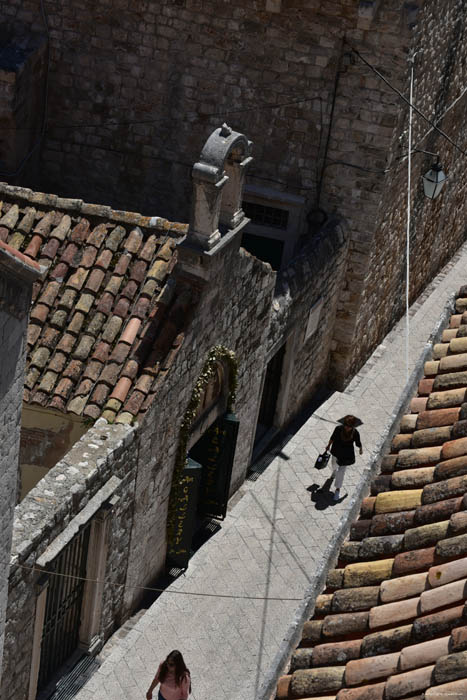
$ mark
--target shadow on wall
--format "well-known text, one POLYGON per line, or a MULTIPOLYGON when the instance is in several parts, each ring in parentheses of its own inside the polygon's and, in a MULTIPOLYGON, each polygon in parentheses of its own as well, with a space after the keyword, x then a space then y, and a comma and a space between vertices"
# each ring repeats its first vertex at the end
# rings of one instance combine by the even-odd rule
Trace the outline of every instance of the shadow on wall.
POLYGON ((29 406, 23 405, 20 445, 20 489, 19 500, 21 501, 26 495, 70 449, 88 429, 84 420, 76 416, 66 415, 36 406, 29 406))

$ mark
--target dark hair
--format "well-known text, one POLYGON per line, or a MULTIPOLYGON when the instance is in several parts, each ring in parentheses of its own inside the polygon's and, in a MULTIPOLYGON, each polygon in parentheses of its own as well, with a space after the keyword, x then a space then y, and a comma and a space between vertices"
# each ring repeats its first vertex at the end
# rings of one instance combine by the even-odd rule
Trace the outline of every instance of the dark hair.
POLYGON ((356 420, 355 416, 349 414, 344 417, 343 421, 343 425, 347 427, 354 427, 356 422, 356 420))
POLYGON ((185 675, 190 672, 186 666, 181 652, 177 650, 172 650, 162 664, 159 677, 160 682, 164 682, 169 672, 168 662, 175 665, 175 680, 177 685, 181 685, 185 675))

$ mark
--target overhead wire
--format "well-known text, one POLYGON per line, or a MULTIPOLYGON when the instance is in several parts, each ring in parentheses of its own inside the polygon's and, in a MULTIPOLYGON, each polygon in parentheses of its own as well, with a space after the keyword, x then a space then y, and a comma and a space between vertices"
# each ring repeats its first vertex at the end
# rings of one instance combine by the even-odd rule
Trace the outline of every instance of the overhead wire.
POLYGON ((435 130, 453 146, 464 155, 467 155, 467 152, 462 148, 447 134, 441 129, 415 105, 397 88, 379 71, 368 61, 362 56, 360 52, 356 49, 345 39, 345 42, 356 56, 366 65, 394 92, 410 107, 435 130))
POLYGON ((296 597, 267 596, 254 596, 242 594, 214 593, 195 591, 186 591, 174 588, 133 585, 125 583, 112 582, 107 579, 96 579, 53 571, 34 566, 28 566, 17 562, 13 562, 12 566, 16 566, 21 569, 48 576, 52 576, 90 583, 98 585, 100 584, 118 588, 137 590, 159 593, 165 593, 198 597, 247 600, 258 601, 297 602, 302 600, 302 598, 296 597))

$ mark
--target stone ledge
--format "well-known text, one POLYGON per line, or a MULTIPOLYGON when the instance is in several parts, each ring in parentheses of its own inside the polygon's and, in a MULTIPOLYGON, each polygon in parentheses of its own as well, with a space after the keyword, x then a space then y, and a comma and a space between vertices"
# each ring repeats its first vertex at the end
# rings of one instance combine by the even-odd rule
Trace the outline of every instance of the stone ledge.
POLYGON ((35 206, 41 206, 68 212, 73 215, 86 216, 100 218, 104 218, 108 221, 140 226, 144 228, 154 229, 180 237, 184 236, 188 230, 188 224, 172 222, 157 216, 144 216, 136 212, 113 210, 110 206, 88 203, 80 199, 63 198, 56 195, 37 192, 27 188, 0 183, 0 196, 5 195, 18 200, 22 200, 35 206))
MULTIPOLYGON (((105 478, 105 470, 110 470, 109 463, 119 459, 135 438, 136 432, 134 427, 120 424, 111 426, 104 419, 100 419, 41 480, 15 508, 10 575, 14 573, 18 560, 24 560, 34 551, 38 557, 46 550, 50 536, 57 527, 57 523, 62 523, 64 529, 74 516, 83 509, 83 499, 89 498, 85 508, 89 506, 99 485, 99 478, 105 478)), ((107 478, 112 476, 110 472, 107 478)))
POLYGON ((91 499, 88 503, 72 520, 47 548, 43 554, 37 560, 37 565, 44 568, 56 557, 78 532, 80 528, 90 520, 104 503, 110 499, 123 481, 116 476, 112 476, 106 483, 91 499))

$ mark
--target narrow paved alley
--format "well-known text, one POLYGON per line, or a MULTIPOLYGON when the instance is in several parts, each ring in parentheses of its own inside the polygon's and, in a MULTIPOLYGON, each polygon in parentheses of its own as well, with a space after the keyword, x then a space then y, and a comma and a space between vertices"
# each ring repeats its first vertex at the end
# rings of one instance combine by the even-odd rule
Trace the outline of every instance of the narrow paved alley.
POLYGON ((192 674, 194 700, 266 700, 274 690, 275 673, 285 662, 296 632, 320 587, 334 550, 345 533, 347 520, 355 514, 370 472, 428 350, 428 340, 433 337, 455 291, 467 281, 467 245, 464 246, 411 309, 410 325, 410 362, 411 382, 406 382, 404 318, 392 331, 343 393, 334 393, 285 443, 258 480, 245 482, 221 528, 192 558, 188 571, 163 593, 123 639, 116 643, 101 665, 77 696, 77 700, 139 700, 144 697, 159 661, 173 648, 181 649, 192 674), (330 472, 329 468, 321 472, 313 470, 314 460, 326 443, 337 419, 348 412, 362 417, 363 456, 346 476, 344 487, 349 496, 334 505, 330 498, 309 488, 324 483, 330 472))

